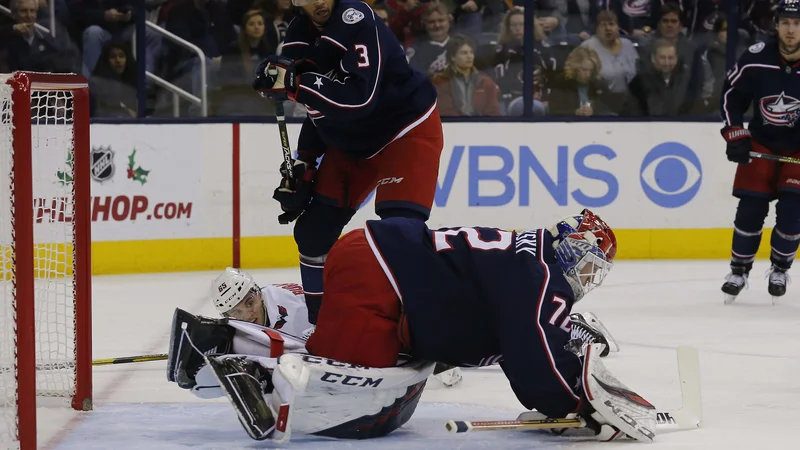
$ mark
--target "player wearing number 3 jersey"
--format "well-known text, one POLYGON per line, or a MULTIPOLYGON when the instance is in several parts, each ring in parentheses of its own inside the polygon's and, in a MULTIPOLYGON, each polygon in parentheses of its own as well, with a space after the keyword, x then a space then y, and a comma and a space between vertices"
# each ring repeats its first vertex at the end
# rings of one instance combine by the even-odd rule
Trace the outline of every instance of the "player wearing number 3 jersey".
POLYGON ((550 228, 515 232, 492 228, 447 228, 431 230, 419 219, 394 218, 367 222, 366 227, 348 233, 335 244, 328 256, 324 273, 325 293, 316 328, 306 347, 314 355, 372 367, 390 367, 395 365, 402 352, 420 359, 458 366, 481 366, 499 362, 521 404, 553 418, 580 411, 583 397, 581 385, 582 351, 574 346, 570 316, 573 304, 602 282, 612 266, 618 243, 609 225, 586 209, 580 215, 570 216, 550 228))

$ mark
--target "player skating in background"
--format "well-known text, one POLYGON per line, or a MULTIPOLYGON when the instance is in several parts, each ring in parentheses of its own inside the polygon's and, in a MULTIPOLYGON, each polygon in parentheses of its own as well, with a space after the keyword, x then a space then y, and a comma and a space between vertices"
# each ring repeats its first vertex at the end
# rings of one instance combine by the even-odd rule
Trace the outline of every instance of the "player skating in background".
POLYGON ((728 74, 721 100, 721 113, 724 123, 722 134, 727 142, 727 159, 738 164, 732 194, 740 199, 734 221, 734 232, 732 244, 731 271, 722 287, 728 304, 748 285, 748 277, 761 241, 764 222, 769 210, 770 201, 776 200, 776 225, 772 232, 768 292, 774 299, 784 295, 789 278, 787 272, 793 263, 800 241, 800 165, 779 163, 765 159, 751 159, 750 151, 794 157, 800 150, 800 50, 800 0, 784 0, 779 3, 775 15, 777 39, 755 44, 746 51, 728 74), (744 114, 752 103, 753 119, 749 121, 748 129, 743 128, 744 114))
POLYGON ((286 173, 273 197, 280 202, 284 214, 279 219, 284 222, 296 220, 293 234, 300 254, 300 268, 311 323, 315 323, 323 291, 323 268, 328 252, 358 208, 376 187, 375 210, 378 217, 407 217, 427 220, 433 203, 443 142, 442 124, 436 105, 436 91, 427 76, 409 67, 404 51, 392 32, 367 4, 350 0, 292 0, 303 12, 289 24, 281 54, 268 57, 258 66, 253 88, 278 101, 289 99, 306 106, 308 113, 299 135, 297 159, 293 166, 293 180, 288 180, 286 173), (317 170, 317 158, 325 155, 317 170))
MULTIPOLYGON (((630 391, 624 396, 607 392, 626 389, 601 366, 598 353, 617 348, 611 339, 571 311, 573 304, 602 282, 612 266, 616 248, 614 234, 604 222, 586 209, 581 215, 570 217, 550 228, 517 233, 493 228, 458 228, 429 230, 421 220, 398 218, 367 222, 367 227, 347 234, 332 248, 324 276, 328 287, 317 326, 306 346, 313 356, 283 355, 277 360, 236 355, 209 357, 207 362, 219 381, 215 388, 226 392, 250 437, 262 439, 296 431, 343 438, 365 438, 386 435, 410 419, 434 364, 425 361, 442 361, 464 366, 500 364, 521 404, 551 418, 579 414, 603 441, 627 435, 646 442, 654 438, 655 412, 651 405, 630 391), (592 343, 602 344, 590 351, 592 343)), ((216 351, 225 340, 223 331, 173 325, 173 330, 187 330, 198 352, 216 351), (209 335, 221 336, 216 341, 203 338, 209 335)), ((174 379, 188 379, 181 387, 195 389, 190 374, 196 372, 197 358, 178 356, 174 379)))

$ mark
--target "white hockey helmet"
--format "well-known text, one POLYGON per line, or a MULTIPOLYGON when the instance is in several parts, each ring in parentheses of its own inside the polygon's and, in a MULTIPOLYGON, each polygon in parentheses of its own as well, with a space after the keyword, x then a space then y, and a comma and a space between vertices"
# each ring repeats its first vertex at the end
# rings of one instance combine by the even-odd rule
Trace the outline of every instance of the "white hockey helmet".
POLYGON ((239 269, 227 267, 224 272, 213 281, 210 290, 210 296, 215 307, 220 314, 224 316, 231 310, 237 306, 251 291, 259 289, 252 276, 248 273, 239 269))

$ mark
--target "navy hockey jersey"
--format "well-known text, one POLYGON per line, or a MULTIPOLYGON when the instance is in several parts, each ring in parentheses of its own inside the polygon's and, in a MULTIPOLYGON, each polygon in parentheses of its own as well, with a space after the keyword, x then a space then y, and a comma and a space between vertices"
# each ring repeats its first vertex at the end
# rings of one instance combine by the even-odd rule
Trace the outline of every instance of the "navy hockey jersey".
POLYGON ((579 357, 564 348, 570 338, 571 324, 569 317, 574 300, 574 293, 554 258, 550 233, 543 229, 518 232, 476 227, 430 229, 421 221, 402 217, 366 222, 366 234, 375 255, 401 299, 411 335, 411 352, 414 357, 460 366, 481 366, 499 362, 520 402, 528 409, 536 409, 551 417, 562 417, 576 410, 580 399, 578 383, 582 365, 579 357))
POLYGON ((329 20, 320 31, 306 15, 301 14, 290 23, 283 46, 282 55, 293 60, 308 59, 318 67, 315 71, 301 74, 298 79, 299 89, 295 100, 307 106, 308 116, 302 127, 298 145, 298 151, 320 156, 329 147, 335 147, 353 158, 366 158, 372 156, 392 141, 410 130, 433 112, 436 100, 436 90, 427 77, 409 66, 404 51, 394 35, 366 3, 349 0, 339 0, 334 7, 329 20))
POLYGON ((744 122, 744 114, 751 104, 753 117, 748 126, 754 140, 774 152, 781 153, 792 153, 800 150, 800 127, 798 123, 800 116, 800 60, 789 64, 780 55, 777 40, 769 42, 761 42, 753 45, 742 54, 737 63, 729 73, 722 92, 721 105, 721 115, 726 126, 742 126, 744 122))

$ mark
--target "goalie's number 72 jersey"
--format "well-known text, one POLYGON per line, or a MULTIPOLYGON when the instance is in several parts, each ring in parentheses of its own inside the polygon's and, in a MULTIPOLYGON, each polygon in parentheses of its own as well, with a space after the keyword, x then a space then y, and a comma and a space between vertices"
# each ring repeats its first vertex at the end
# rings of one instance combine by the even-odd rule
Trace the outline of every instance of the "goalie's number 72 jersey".
POLYGON ((366 232, 376 257, 401 298, 411 333, 412 353, 415 357, 455 365, 470 366, 500 363, 517 397, 526 408, 535 409, 551 417, 562 417, 576 409, 580 401, 579 379, 582 361, 565 347, 570 338, 571 324, 569 316, 574 300, 574 294, 553 255, 551 234, 545 229, 537 229, 518 233, 494 228, 473 227, 430 229, 422 221, 402 218, 367 221, 366 232))

